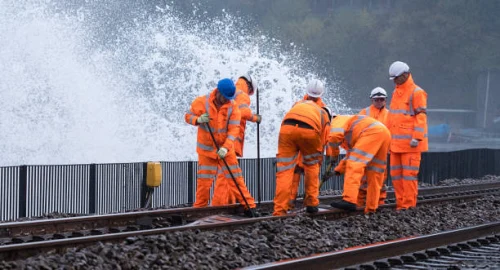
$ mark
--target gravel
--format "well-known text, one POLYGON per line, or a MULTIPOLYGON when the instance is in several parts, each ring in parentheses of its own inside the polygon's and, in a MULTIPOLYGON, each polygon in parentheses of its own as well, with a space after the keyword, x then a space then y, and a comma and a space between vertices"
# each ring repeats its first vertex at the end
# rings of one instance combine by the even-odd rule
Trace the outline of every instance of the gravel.
POLYGON ((438 186, 445 186, 466 185, 477 184, 481 183, 496 182, 500 181, 500 176, 491 175, 487 175, 483 177, 478 179, 467 178, 463 179, 459 179, 455 178, 443 180, 439 182, 438 186))
POLYGON ((12 220, 0 221, 0 223, 11 222, 18 222, 29 221, 46 219, 50 219, 65 218, 83 216, 88 216, 84 214, 63 213, 55 212, 50 212, 52 213, 48 213, 41 215, 43 216, 32 217, 18 218, 20 219, 12 220))
MULTIPOLYGON (((433 185, 428 183, 420 182, 418 183, 419 187, 447 186, 467 185, 496 182, 500 181, 500 176, 491 175, 487 175, 480 178, 475 179, 471 178, 460 179, 454 178, 440 181, 437 185, 433 185)), ((327 195, 342 195, 343 190, 325 190, 320 192, 320 195, 324 196, 327 195)), ((387 187, 387 190, 393 190, 393 187, 387 187)))
POLYGON ((160 235, 130 238, 120 243, 101 243, 83 248, 72 248, 63 253, 43 254, 23 260, 6 262, 0 261, 0 269, 170 269, 229 269, 299 257, 351 247, 416 235, 427 234, 500 220, 500 199, 493 196, 489 196, 471 201, 458 203, 448 203, 432 206, 425 206, 410 210, 397 212, 392 209, 384 209, 373 215, 353 216, 334 221, 329 221, 302 216, 281 220, 261 222, 253 225, 243 226, 239 229, 227 231, 186 231, 160 235))
MULTIPOLYGON (((419 183, 419 187, 443 186, 464 185, 500 181, 500 176, 488 175, 478 179, 467 178, 465 179, 447 179, 439 182, 438 185, 433 185, 425 183, 419 183)), ((22 218, 14 220, 6 221, 0 221, 0 223, 9 222, 18 222, 35 220, 50 219, 62 218, 82 216, 88 216, 85 214, 61 213, 57 212, 51 212, 53 213, 48 213, 41 216, 33 217, 22 218)), ((164 206, 146 209, 142 208, 134 209, 126 211, 124 212, 135 212, 147 210, 152 210, 169 209, 187 207, 192 207, 192 204, 186 204, 188 203, 171 206, 164 206)), ((343 190, 326 190, 320 192, 320 196, 331 195, 342 195, 343 190)), ((392 190, 392 187, 388 187, 388 190, 392 190)), ((298 196, 303 198, 303 194, 298 196)))

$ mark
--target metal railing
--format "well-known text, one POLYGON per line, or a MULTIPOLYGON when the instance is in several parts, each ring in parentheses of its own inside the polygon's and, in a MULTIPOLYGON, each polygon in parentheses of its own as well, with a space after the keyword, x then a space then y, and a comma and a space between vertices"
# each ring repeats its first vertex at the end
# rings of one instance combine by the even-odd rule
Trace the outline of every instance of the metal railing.
MULTIPOLYGON (((31 165, 0 167, 0 220, 12 220, 24 217, 32 217, 54 212, 81 214, 99 214, 125 211, 140 208, 144 195, 145 163, 101 164, 65 165, 31 165)), ((500 149, 471 149, 453 152, 423 152, 419 176, 419 181, 435 185, 441 180, 452 178, 473 178, 488 175, 500 175, 500 149)), ((191 203, 195 200, 197 162, 161 162, 162 170, 162 184, 153 192, 152 207, 171 206, 191 203)), ((274 198, 276 169, 275 158, 262 158, 261 163, 261 197, 264 202, 274 198)), ((248 189, 257 200, 257 159, 241 159, 240 163, 248 189)), ((342 189, 344 179, 340 176, 335 176, 323 186, 322 190, 334 189, 338 190, 342 189)), ((303 181, 300 182, 299 194, 304 193, 303 181)), ((322 174, 326 167, 324 163, 321 169, 322 174)))

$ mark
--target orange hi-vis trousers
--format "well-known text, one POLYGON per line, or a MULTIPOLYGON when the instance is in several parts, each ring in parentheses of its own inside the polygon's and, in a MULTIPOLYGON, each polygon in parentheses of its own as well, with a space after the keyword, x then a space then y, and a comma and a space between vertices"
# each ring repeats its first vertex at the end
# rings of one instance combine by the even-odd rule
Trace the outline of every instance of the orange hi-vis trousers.
POLYGON ((417 152, 397 153, 391 152, 390 161, 390 172, 395 193, 396 201, 396 210, 407 209, 411 207, 416 207, 418 191, 418 176, 421 158, 421 152, 417 152))
POLYGON ((226 178, 226 176, 222 167, 218 166, 217 176, 217 180, 216 180, 214 192, 217 191, 217 194, 221 194, 218 196, 216 201, 213 200, 211 205, 216 206, 232 204, 238 203, 235 196, 230 190, 229 182, 232 181, 229 174, 229 178, 226 178))
POLYGON ((375 212, 379 205, 380 191, 383 185, 384 179, 384 175, 387 165, 387 155, 391 139, 389 131, 384 126, 375 126, 375 127, 365 130, 358 139, 352 149, 350 149, 346 156, 346 168, 344 178, 344 183, 343 200, 356 204, 358 200, 358 196, 362 178, 366 173, 367 183, 367 189, 365 213, 371 212, 375 212))
MULTIPOLYGON (((361 183, 358 195, 357 206, 361 207, 365 206, 368 186, 367 178, 366 173, 361 180, 361 183)), ((387 177, 387 170, 386 170, 383 177, 383 184, 381 190, 380 189, 379 205, 381 205, 385 204, 385 200, 387 199, 387 188, 385 184, 387 177)))
MULTIPOLYGON (((214 159, 203 155, 199 155, 198 163, 198 176, 197 181, 196 200, 193 207, 204 207, 208 206, 210 195, 210 191, 213 181, 217 174, 218 167, 223 169, 223 173, 225 177, 227 188, 221 192, 217 188, 217 184, 215 189, 212 201, 212 205, 219 205, 224 204, 223 202, 227 201, 228 196, 227 191, 234 195, 239 202, 244 205, 244 200, 234 182, 222 159, 214 159)), ((244 181, 241 169, 240 168, 234 151, 229 151, 225 158, 225 159, 230 169, 250 208, 255 208, 256 206, 254 199, 249 192, 244 181)))
POLYGON ((301 176, 304 175, 304 171, 302 159, 302 154, 299 152, 297 159, 297 163, 294 169, 294 172, 292 180, 290 195, 289 204, 289 208, 290 210, 295 208, 295 203, 298 193, 299 186, 300 184, 301 176))
POLYGON ((319 202, 318 198, 319 194, 319 179, 320 163, 322 156, 322 141, 319 134, 315 130, 289 125, 282 125, 280 130, 278 146, 277 161, 276 186, 276 194, 274 200, 274 210, 273 215, 277 216, 286 215, 289 208, 289 203, 293 176, 299 152, 303 155, 303 163, 305 174, 305 191, 304 206, 318 206, 319 202))
MULTIPOLYGON (((298 191, 300 183, 301 177, 304 173, 304 171, 302 163, 300 161, 300 164, 297 164, 294 170, 294 172, 292 180, 290 196, 289 203, 289 209, 294 209, 295 207, 295 202, 298 195, 298 191)), ((299 154, 298 158, 301 158, 301 155, 299 154)))

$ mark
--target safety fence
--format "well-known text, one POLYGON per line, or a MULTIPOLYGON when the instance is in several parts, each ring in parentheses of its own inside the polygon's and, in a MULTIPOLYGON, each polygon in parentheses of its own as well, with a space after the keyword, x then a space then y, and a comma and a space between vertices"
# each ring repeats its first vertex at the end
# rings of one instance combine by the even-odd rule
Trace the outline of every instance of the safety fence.
MULTIPOLYGON (((145 180, 146 162, 139 163, 60 165, 33 165, 0 167, 0 220, 10 220, 26 217, 33 217, 55 212, 81 214, 98 214, 120 212, 139 208, 143 205, 145 196, 145 180)), ((500 149, 471 149, 452 152, 433 152, 423 153, 419 177, 419 181, 435 185, 441 180, 453 178, 473 178, 488 175, 500 175, 500 149)), ((153 191, 152 207, 171 206, 183 204, 190 204, 195 200, 197 162, 161 162, 162 170, 162 184, 153 191)), ((272 200, 275 193, 275 177, 276 167, 275 158, 262 158, 260 162, 260 188, 257 175, 257 159, 241 159, 240 163, 248 188, 256 200, 265 201, 272 200)), ((322 190, 335 189, 342 190, 343 180, 341 176, 335 176, 323 186, 322 190)), ((303 181, 300 182, 299 194, 304 193, 303 181)), ((321 170, 322 175, 327 167, 323 163, 321 170)))

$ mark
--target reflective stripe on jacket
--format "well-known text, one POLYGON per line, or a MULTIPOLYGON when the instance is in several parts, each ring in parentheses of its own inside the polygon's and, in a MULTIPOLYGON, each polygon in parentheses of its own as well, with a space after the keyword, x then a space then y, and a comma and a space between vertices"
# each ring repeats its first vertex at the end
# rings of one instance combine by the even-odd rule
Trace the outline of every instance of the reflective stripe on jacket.
POLYGON ((383 107, 382 109, 377 109, 373 104, 361 110, 358 114, 360 115, 364 115, 369 116, 384 124, 387 128, 388 122, 387 122, 389 110, 387 108, 383 107))
POLYGON ((328 113, 320 107, 314 102, 309 100, 302 100, 295 103, 295 104, 285 116, 283 120, 284 121, 288 119, 294 119, 306 123, 314 129, 322 138, 322 142, 326 143, 326 140, 328 136, 329 126, 330 122, 328 118, 328 113))
MULTIPOLYGON (((328 134, 325 137, 325 141, 322 142, 324 143, 326 150, 326 154, 327 156, 331 156, 335 153, 332 153, 332 149, 329 147, 328 146, 326 140, 328 136, 328 134)), ((321 97, 320 97, 315 100, 317 101, 310 100, 312 101, 317 104, 317 105, 321 107, 325 107, 327 105, 322 101, 321 97)), ((303 98, 303 100, 308 100, 309 97, 308 94, 305 94, 303 98)), ((327 129, 327 134, 328 132, 329 134, 329 129, 327 129)), ((338 156, 338 153, 337 154, 338 156)))
POLYGON ((344 173, 345 167, 345 161, 350 158, 350 152, 353 151, 362 155, 367 155, 367 158, 373 158, 373 155, 369 156, 369 154, 357 149, 353 148, 356 143, 363 133, 372 128, 380 128, 376 126, 383 126, 385 130, 387 128, 380 122, 371 117, 363 115, 337 115, 331 122, 330 133, 328 139, 328 145, 337 152, 340 146, 346 150, 346 156, 339 164, 336 169, 341 168, 343 170, 338 172, 344 173))
MULTIPOLYGON (((302 100, 299 101, 294 104, 294 106, 299 103, 305 101, 310 101, 321 107, 325 107, 326 106, 323 102, 321 98, 317 98, 316 101, 310 100, 307 99, 309 98, 308 94, 305 94, 302 100)), ((322 138, 322 142, 324 146, 325 149, 326 147, 326 155, 328 156, 332 156, 333 154, 331 148, 327 146, 327 142, 326 140, 328 136, 329 128, 326 128, 326 133, 322 138)), ((297 162, 297 166, 301 167, 302 169, 304 159, 300 151, 298 157, 297 162)), ((325 152, 325 150, 322 151, 325 152)), ((339 153, 335 154, 338 155, 338 154, 339 153)))
POLYGON ((214 102, 217 89, 214 89, 210 94, 198 97, 194 100, 189 111, 185 115, 185 121, 189 124, 198 126, 197 143, 197 154, 204 155, 213 158, 217 158, 218 157, 216 153, 217 150, 206 124, 198 124, 196 121, 198 117, 208 111, 210 118, 209 125, 217 142, 218 146, 226 148, 230 151, 234 150, 234 142, 239 134, 241 114, 236 103, 231 101, 222 105, 218 111, 214 103, 214 102))
POLYGON ((346 150, 346 151, 350 151, 363 132, 364 132, 372 127, 383 124, 376 120, 370 117, 363 115, 337 115, 331 122, 330 127, 330 133, 328 139, 329 146, 333 148, 338 148, 340 146, 346 150))
POLYGON ((422 152, 428 150, 427 119, 426 111, 427 107, 427 93, 415 84, 410 73, 408 80, 401 85, 397 85, 393 93, 391 101, 388 119, 388 127, 392 136, 390 151, 398 153, 405 152, 422 152), (412 138, 420 141, 417 147, 413 148, 409 145, 412 138))

